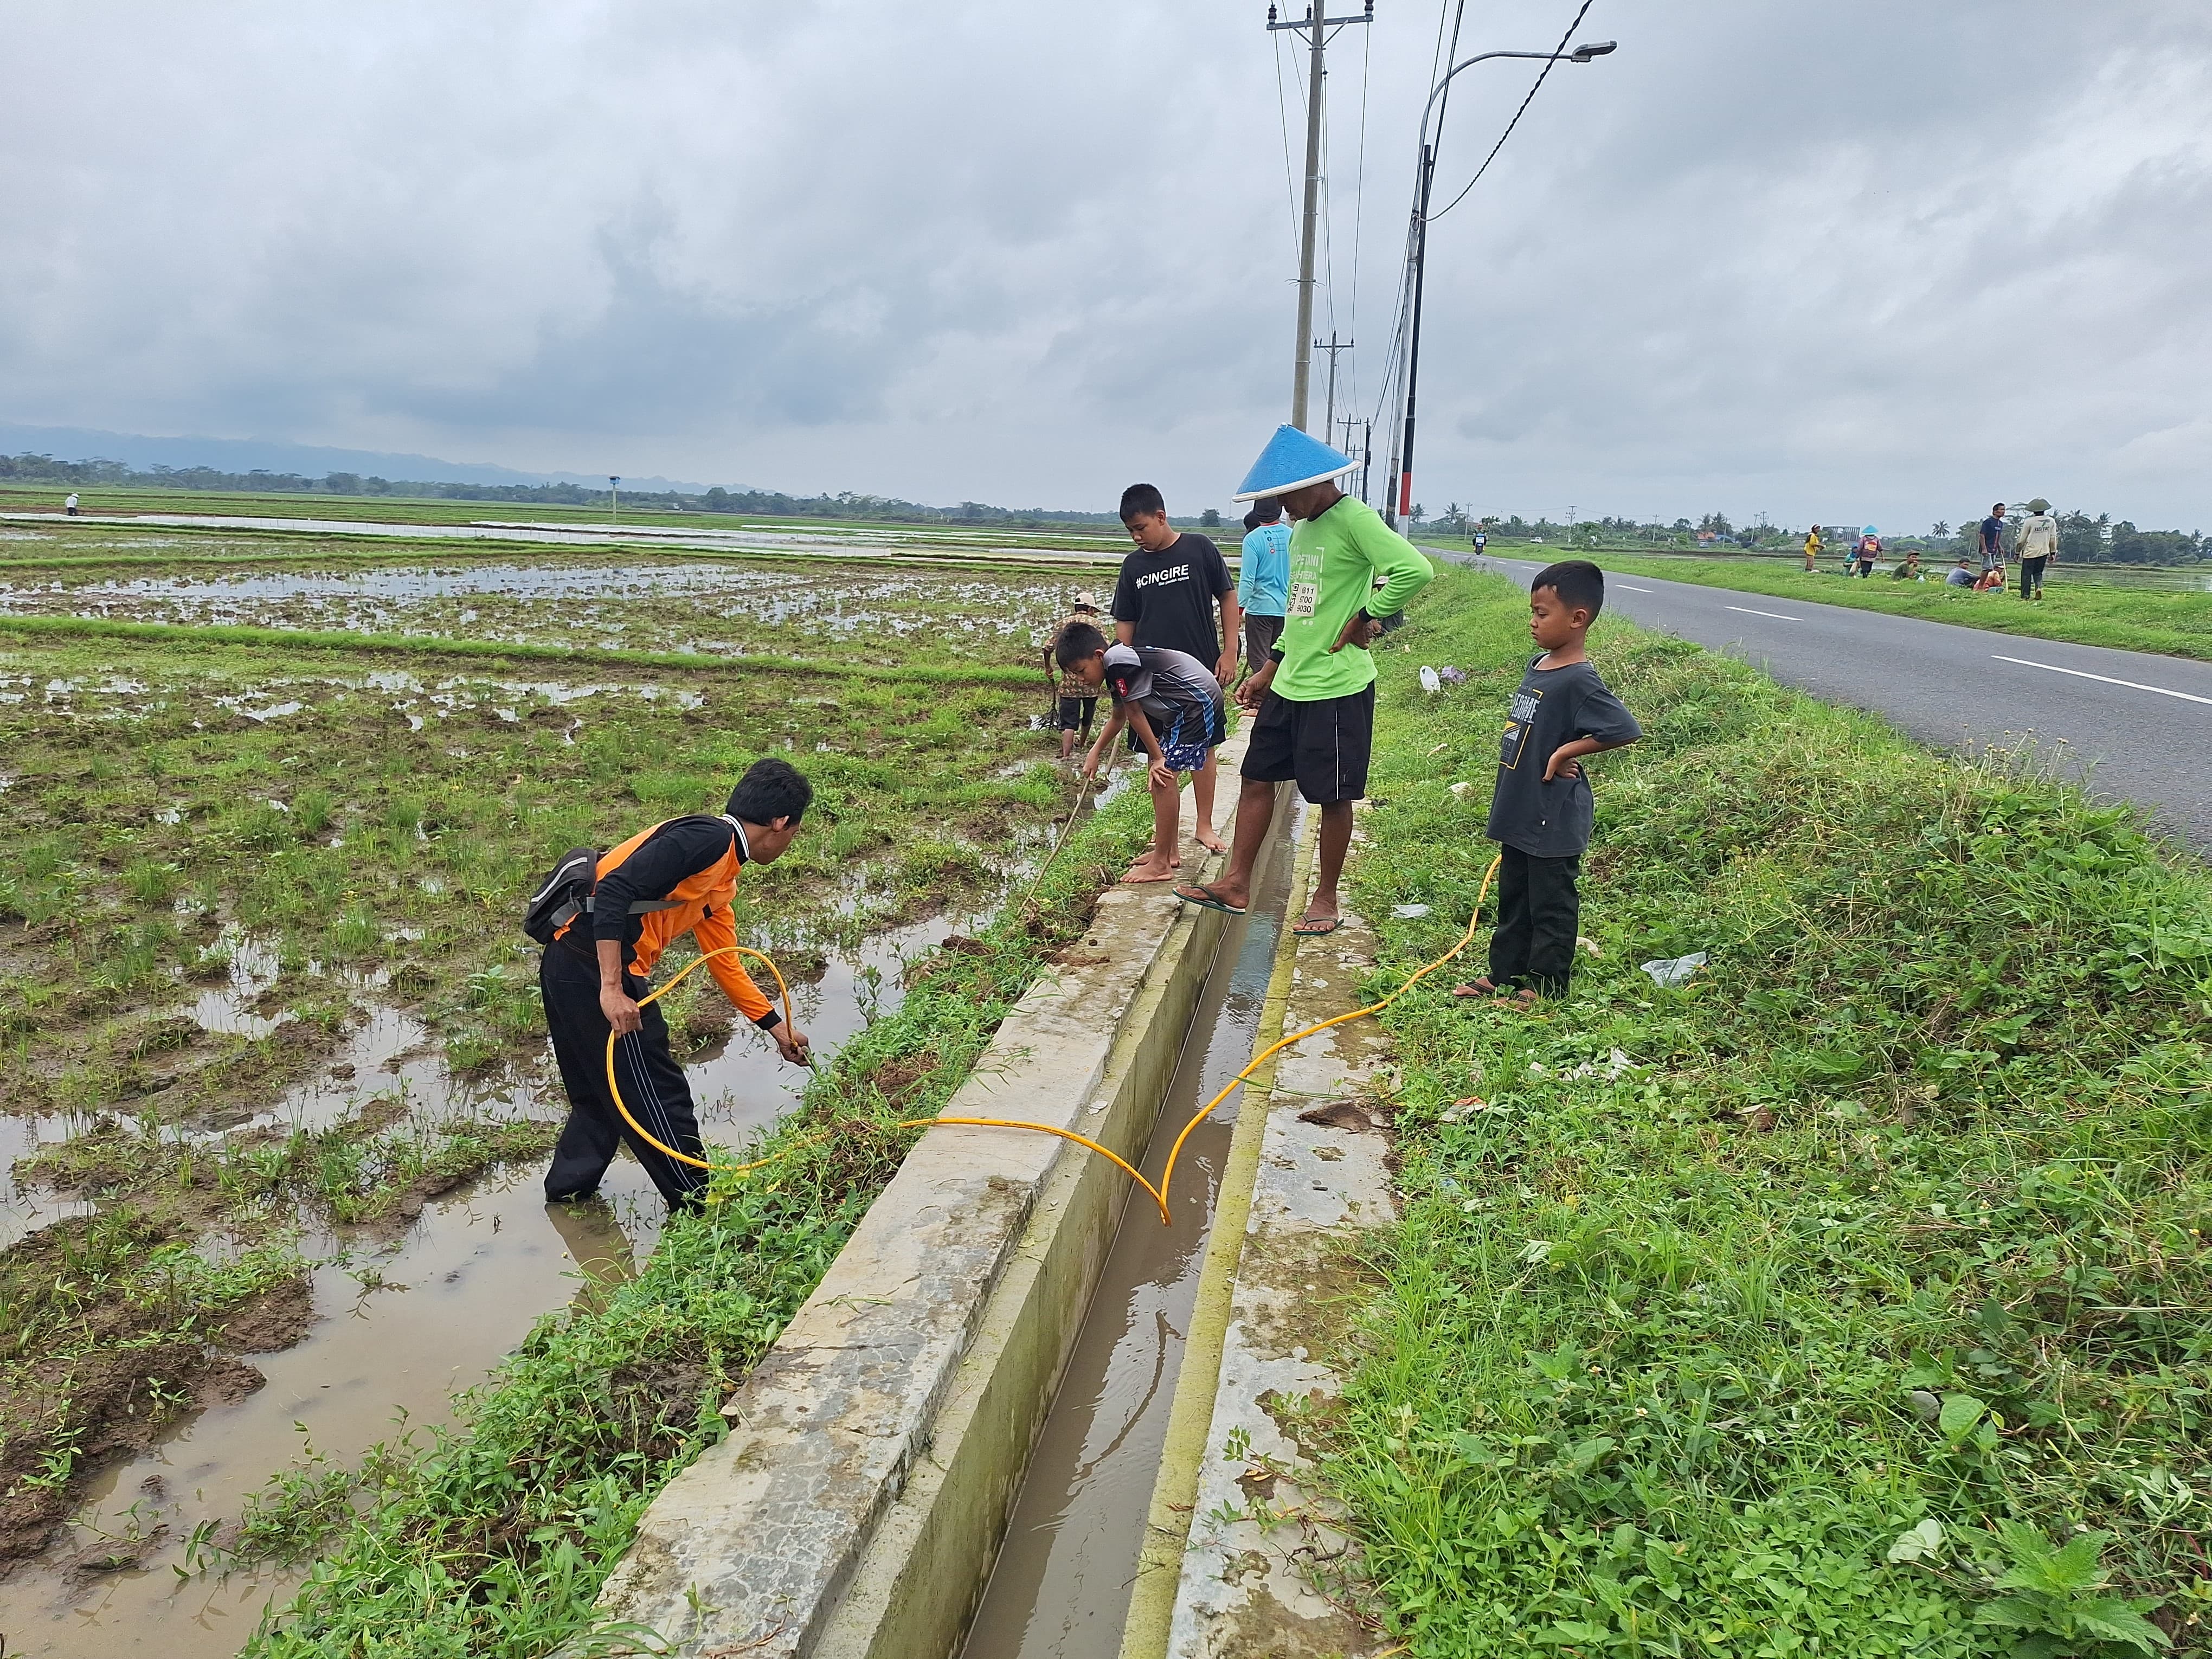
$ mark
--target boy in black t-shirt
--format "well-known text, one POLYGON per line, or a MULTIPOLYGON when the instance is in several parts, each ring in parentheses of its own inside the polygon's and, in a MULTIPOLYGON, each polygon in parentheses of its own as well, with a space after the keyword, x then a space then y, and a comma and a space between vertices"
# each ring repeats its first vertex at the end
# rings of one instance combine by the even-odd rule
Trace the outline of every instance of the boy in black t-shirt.
POLYGON ((1548 566, 1532 581, 1530 635, 1545 651, 1531 661, 1511 702, 1486 834, 1501 845, 1497 918, 1492 935, 1489 974, 1454 989, 1458 997, 1504 994, 1523 1007, 1567 990, 1577 937, 1579 861, 1591 835, 1595 805, 1581 758, 1632 743, 1643 734, 1636 720, 1610 691, 1585 653, 1583 640, 1603 605, 1603 574, 1588 561, 1567 561, 1548 566))
MULTIPOLYGON (((1226 687, 1236 673, 1241 612, 1233 582, 1217 546, 1205 536, 1176 531, 1169 522, 1163 496, 1156 486, 1139 483, 1123 491, 1119 514, 1136 545, 1121 567, 1112 605, 1119 641, 1126 646, 1164 647, 1187 654, 1212 672, 1218 684, 1226 687)), ((1217 767, 1211 754, 1193 781, 1196 841, 1208 851, 1221 852, 1224 845, 1212 830, 1212 809, 1217 767)), ((1172 865, 1180 865, 1180 847, 1155 849, 1172 865)))

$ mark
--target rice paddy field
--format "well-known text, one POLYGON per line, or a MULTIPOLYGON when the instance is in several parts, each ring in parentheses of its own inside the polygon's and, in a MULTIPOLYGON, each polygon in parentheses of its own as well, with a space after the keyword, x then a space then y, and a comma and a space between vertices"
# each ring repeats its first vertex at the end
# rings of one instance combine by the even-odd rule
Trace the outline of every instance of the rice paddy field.
POLYGON ((720 1399, 795 1307, 904 1148, 869 1125, 949 1094, 1005 1008, 1081 920, 1134 834, 1119 805, 1085 818, 1037 907, 1000 915, 1076 803, 1056 754, 1037 647, 1077 590, 1111 579, 1078 549, 1008 560, 981 540, 916 552, 873 543, 803 552, 373 537, 239 526, 0 520, 0 1632, 15 1654, 350 1652, 362 1628, 451 1652, 532 1652, 586 1624, 591 1595, 651 1491, 697 1448, 720 1399), (520 902, 559 853, 720 804, 747 763, 786 756, 815 781, 818 803, 791 854, 740 887, 739 935, 778 957, 822 1060, 813 1076, 787 1068, 699 975, 669 1009, 711 1139, 739 1146, 828 1120, 857 1127, 845 1150, 794 1158, 787 1180, 666 1228, 640 1170, 618 1163, 605 1205, 548 1211, 537 1182, 564 1108, 548 1058, 520 902), (438 1486, 503 1432, 534 1446, 532 1479, 438 1486), (420 1573, 434 1561, 455 1588, 433 1615, 380 1601, 378 1572, 420 1573))

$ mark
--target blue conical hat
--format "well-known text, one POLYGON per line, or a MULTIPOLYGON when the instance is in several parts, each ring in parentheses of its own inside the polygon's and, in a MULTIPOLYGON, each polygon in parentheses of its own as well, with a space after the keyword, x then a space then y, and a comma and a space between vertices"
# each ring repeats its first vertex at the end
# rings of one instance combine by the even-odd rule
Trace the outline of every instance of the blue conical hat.
POLYGON ((1243 501, 1275 495, 1337 477, 1352 469, 1357 464, 1330 446, 1288 424, 1279 427, 1231 499, 1243 501))

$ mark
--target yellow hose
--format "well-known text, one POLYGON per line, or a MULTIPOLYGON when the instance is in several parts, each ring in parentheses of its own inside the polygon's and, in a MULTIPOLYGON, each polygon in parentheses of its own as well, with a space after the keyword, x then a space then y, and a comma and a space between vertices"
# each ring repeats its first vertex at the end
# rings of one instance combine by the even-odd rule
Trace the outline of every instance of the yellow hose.
MULTIPOLYGON (((1072 1130, 1035 1121, 965 1116, 897 1121, 895 1127, 1006 1127, 1048 1133, 1074 1142, 1111 1160, 1153 1198, 1164 1225, 1172 1224, 1167 1199, 1176 1163, 1185 1141, 1200 1122, 1269 1057, 1304 1038, 1351 1020, 1379 1013, 1422 980, 1460 955, 1474 939, 1483 903, 1503 855, 1492 859, 1483 877, 1467 929, 1451 949, 1417 970, 1389 995, 1376 1002, 1316 1024, 1283 1037, 1256 1054, 1188 1121, 1175 1141, 1157 1187, 1126 1160, 1105 1146, 1072 1130)), ((665 1145, 640 1125, 622 1097, 613 1066, 617 1035, 611 1030, 605 1049, 606 1076, 611 1095, 623 1121, 641 1140, 670 1158, 701 1170, 739 1175, 750 1173, 829 1137, 835 1130, 824 1129, 754 1162, 735 1164, 711 1163, 665 1145)), ((792 1023, 791 995, 778 967, 768 955, 749 947, 732 945, 705 952, 638 1002, 641 1008, 659 1000, 691 973, 717 956, 750 956, 767 965, 776 981, 786 1024, 792 1023)))

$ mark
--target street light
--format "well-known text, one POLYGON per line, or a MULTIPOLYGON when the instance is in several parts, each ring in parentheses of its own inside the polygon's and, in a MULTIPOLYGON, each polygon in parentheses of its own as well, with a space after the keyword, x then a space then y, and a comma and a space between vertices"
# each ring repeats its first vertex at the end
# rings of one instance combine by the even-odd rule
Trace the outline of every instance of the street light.
POLYGON ((1437 100, 1455 76, 1478 63, 1504 58, 1585 64, 1617 51, 1617 41, 1587 42, 1567 52, 1497 51, 1478 54, 1453 66, 1435 85, 1423 110, 1419 131, 1420 146, 1410 256, 1412 291, 1403 422, 1398 454, 1394 459, 1393 499, 1386 502, 1386 521, 1395 527, 1399 517, 1408 514, 1411 507, 1419 349, 1429 204, 1436 158, 1428 136, 1429 122, 1437 100))
POLYGON ((611 525, 618 521, 618 486, 622 478, 617 475, 610 475, 610 499, 611 525))

